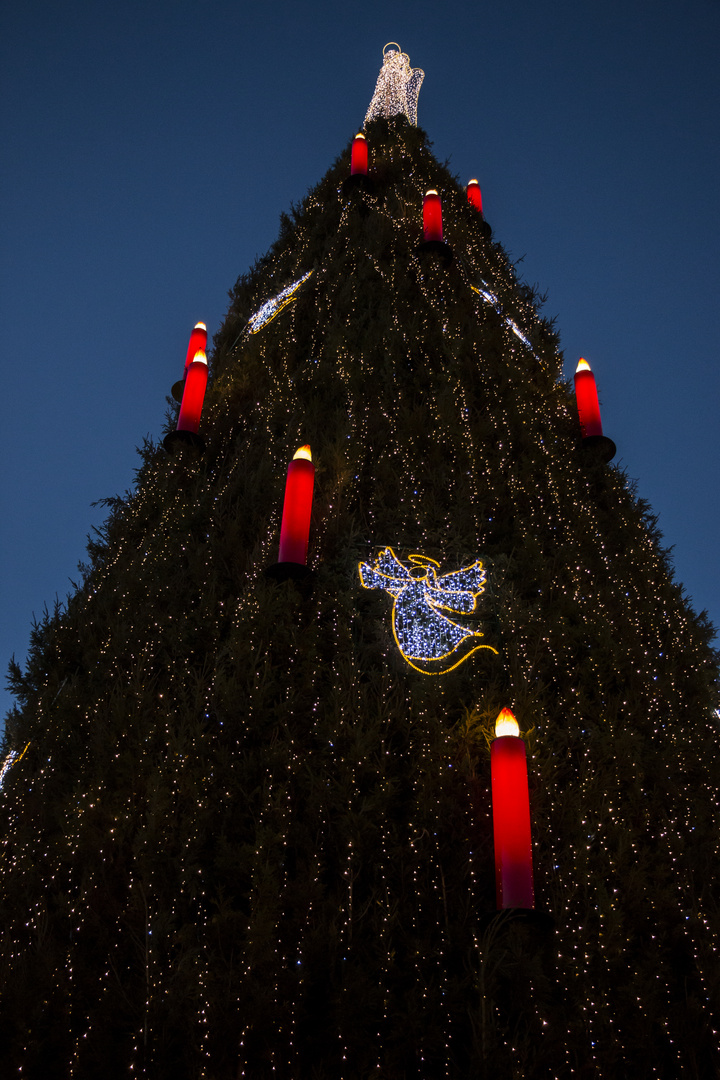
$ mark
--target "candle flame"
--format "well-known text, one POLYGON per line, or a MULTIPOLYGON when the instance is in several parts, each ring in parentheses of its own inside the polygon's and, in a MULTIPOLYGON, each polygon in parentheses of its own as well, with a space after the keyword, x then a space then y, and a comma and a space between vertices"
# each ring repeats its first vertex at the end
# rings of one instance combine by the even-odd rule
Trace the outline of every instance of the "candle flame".
POLYGON ((195 325, 194 329, 200 329, 204 331, 207 331, 206 323, 202 322, 197 322, 195 325))
POLYGON ((479 185, 478 179, 474 178, 468 181, 468 186, 471 185, 479 185))
POLYGON ((304 445, 299 448, 294 455, 293 460, 300 459, 304 459, 312 461, 312 457, 310 445, 304 445))
POLYGON ((576 373, 582 371, 591 370, 589 363, 583 358, 580 358, 576 369, 576 373))
POLYGON ((497 718, 495 726, 495 733, 497 737, 510 735, 518 737, 520 732, 519 726, 512 711, 508 708, 503 708, 497 718))
POLYGON ((205 351, 203 350, 198 350, 194 355, 193 362, 198 362, 206 364, 208 363, 205 351))
POLYGON ((366 136, 362 133, 358 133, 355 137, 355 139, 360 139, 365 140, 366 136))
POLYGON ((430 196, 431 195, 438 195, 438 194, 437 190, 433 189, 429 189, 426 193, 426 197, 430 196))

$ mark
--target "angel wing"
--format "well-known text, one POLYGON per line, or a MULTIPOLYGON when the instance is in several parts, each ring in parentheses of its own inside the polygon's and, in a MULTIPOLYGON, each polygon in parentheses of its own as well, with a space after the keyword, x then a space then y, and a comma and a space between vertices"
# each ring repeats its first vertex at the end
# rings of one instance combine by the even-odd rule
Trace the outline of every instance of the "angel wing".
POLYGON ((382 588, 396 598, 400 593, 412 580, 410 573, 403 564, 399 561, 391 548, 386 548, 376 559, 373 566, 368 563, 359 563, 358 568, 361 583, 367 589, 382 588))

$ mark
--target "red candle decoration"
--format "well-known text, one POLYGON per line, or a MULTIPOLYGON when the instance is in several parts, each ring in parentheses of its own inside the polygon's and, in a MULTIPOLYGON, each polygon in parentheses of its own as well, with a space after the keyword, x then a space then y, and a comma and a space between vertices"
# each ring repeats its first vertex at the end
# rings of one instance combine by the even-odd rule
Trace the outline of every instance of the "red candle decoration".
POLYGON ((199 426, 206 388, 208 375, 208 366, 205 352, 199 349, 187 369, 182 400, 176 430, 189 432, 197 434, 199 426))
POLYGON ((185 386, 184 382, 189 368, 195 357, 198 352, 205 353, 207 342, 207 329, 205 323, 197 322, 191 334, 187 351, 184 369, 182 378, 174 384, 171 389, 171 394, 176 401, 182 402, 185 386))
POLYGON ((368 146, 364 134, 358 133, 354 138, 351 150, 351 175, 362 175, 366 176, 368 172, 368 146))
POLYGON ((306 565, 315 471, 309 444, 299 448, 288 467, 281 528, 279 563, 291 563, 306 565))
POLYGON ((187 370, 198 352, 206 353, 207 341, 207 330, 206 325, 202 322, 197 322, 191 334, 187 351, 185 363, 185 374, 187 374, 187 370))
POLYGON ((443 237, 441 202, 438 192, 432 189, 426 193, 423 203, 423 218, 424 240, 426 242, 433 241, 443 243, 443 237))
POLYGON ((467 190, 467 195, 468 201, 482 216, 482 199, 481 190, 477 179, 472 179, 468 181, 467 190))
POLYGON ((497 905, 498 909, 515 908, 534 909, 534 896, 530 816, 527 765, 525 744, 519 736, 519 727, 511 710, 504 708, 496 720, 496 737, 491 744, 492 799, 495 856, 497 905))
POLYGON ((587 361, 581 358, 577 366, 574 381, 579 417, 583 438, 603 435, 599 404, 595 380, 594 376, 587 361))

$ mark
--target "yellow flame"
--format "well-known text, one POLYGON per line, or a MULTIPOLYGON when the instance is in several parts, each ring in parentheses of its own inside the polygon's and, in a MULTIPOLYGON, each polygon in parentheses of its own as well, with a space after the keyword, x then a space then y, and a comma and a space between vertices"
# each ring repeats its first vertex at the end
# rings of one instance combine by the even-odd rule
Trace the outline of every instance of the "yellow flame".
POLYGON ((201 329, 205 331, 207 331, 206 323, 202 322, 197 322, 194 328, 197 329, 201 329))
POLYGON ((194 355, 193 362, 198 362, 203 363, 207 365, 207 359, 206 354, 204 350, 198 350, 194 355))
POLYGON ((365 140, 365 135, 361 132, 355 136, 355 139, 361 139, 365 140))
POLYGON ((294 455, 293 460, 300 459, 304 459, 312 461, 311 449, 310 445, 305 445, 300 447, 294 455))
POLYGON ((468 186, 472 184, 477 185, 479 183, 477 179, 473 178, 468 181, 468 186))
POLYGON ((511 735, 518 737, 520 732, 519 726, 512 711, 508 708, 503 708, 497 718, 495 726, 495 733, 497 737, 511 735))
POLYGON ((434 189, 429 189, 426 193, 426 197, 430 195, 438 195, 438 192, 434 189))
POLYGON ((584 358, 580 358, 576 369, 576 373, 580 371, 591 370, 588 362, 584 358))

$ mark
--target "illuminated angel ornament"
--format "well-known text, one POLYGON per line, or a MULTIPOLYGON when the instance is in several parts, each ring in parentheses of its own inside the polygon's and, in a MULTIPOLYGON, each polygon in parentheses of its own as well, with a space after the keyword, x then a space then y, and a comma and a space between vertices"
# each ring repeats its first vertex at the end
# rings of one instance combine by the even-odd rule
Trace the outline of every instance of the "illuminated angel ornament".
POLYGON ((400 45, 392 41, 383 47, 383 64, 379 73, 374 94, 366 114, 365 123, 380 118, 391 118, 398 115, 405 115, 412 125, 417 126, 417 102, 420 89, 425 73, 420 69, 411 69, 409 56, 401 51, 400 45))
POLYGON ((249 319, 247 328, 250 334, 258 333, 262 328, 270 322, 288 305, 295 301, 297 293, 303 283, 313 274, 311 269, 301 277, 287 286, 277 294, 266 301, 249 319))
POLYGON ((409 567, 405 566, 388 546, 372 563, 360 563, 358 568, 361 584, 367 589, 384 589, 394 598, 392 624, 396 642, 405 660, 416 670, 429 674, 442 674, 452 670, 479 649, 488 649, 497 655, 497 650, 479 641, 484 636, 476 627, 468 624, 467 616, 475 613, 477 597, 484 592, 486 574, 479 560, 466 568, 438 576, 439 562, 415 553, 408 557, 409 567))

